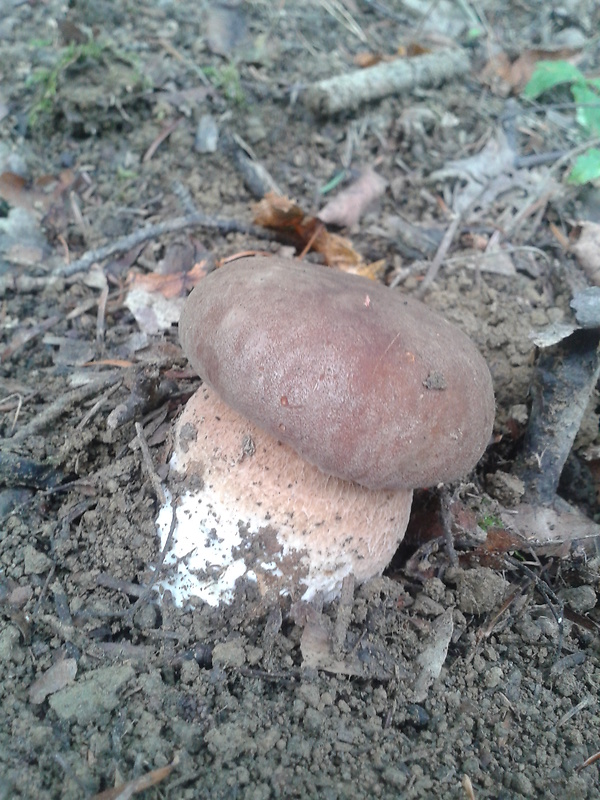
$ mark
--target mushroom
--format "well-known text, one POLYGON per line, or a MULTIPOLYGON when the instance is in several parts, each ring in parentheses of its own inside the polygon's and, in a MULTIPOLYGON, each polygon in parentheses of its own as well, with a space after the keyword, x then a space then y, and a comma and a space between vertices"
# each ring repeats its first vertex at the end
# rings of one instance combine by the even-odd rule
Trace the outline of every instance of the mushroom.
MULTIPOLYGON (((176 600, 193 593, 214 604, 231 598, 236 579, 242 575, 256 581, 263 595, 286 593, 308 601, 319 591, 326 601, 338 596, 344 576, 352 573, 359 583, 384 571, 403 537, 408 521, 413 489, 458 479, 475 466, 490 439, 494 416, 494 396, 488 367, 469 337, 421 303, 367 279, 307 263, 276 257, 243 258, 210 274, 191 292, 180 319, 182 348, 204 383, 188 403, 176 427, 172 471, 179 500, 173 534, 183 552, 193 551, 175 586, 176 600)), ((158 520, 164 540, 170 527, 170 509, 165 506, 158 520)))

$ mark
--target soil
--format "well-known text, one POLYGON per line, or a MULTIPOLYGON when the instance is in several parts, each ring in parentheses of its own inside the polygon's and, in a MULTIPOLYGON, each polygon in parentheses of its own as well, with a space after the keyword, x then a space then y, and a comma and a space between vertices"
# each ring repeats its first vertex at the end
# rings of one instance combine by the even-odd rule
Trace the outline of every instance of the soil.
MULTIPOLYGON (((473 539, 454 553, 443 546, 433 492, 420 495, 413 532, 385 575, 356 588, 353 596, 320 609, 264 605, 253 584, 240 584, 231 606, 176 607, 165 595, 144 592, 159 557, 157 481, 166 479, 173 421, 198 384, 179 348, 176 323, 148 333, 126 304, 128 274, 176 272, 252 249, 291 253, 291 248, 244 233, 195 227, 156 238, 71 276, 49 279, 55 267, 140 228, 188 213, 190 205, 208 215, 250 223, 253 198, 227 146, 202 154, 195 145, 201 115, 216 119, 222 142, 240 136, 283 192, 312 214, 323 201, 319 191, 337 174, 373 165, 388 183, 386 193, 347 234, 365 262, 384 260, 382 280, 408 293, 416 292, 428 264, 417 254, 407 255, 401 227, 409 222, 443 234, 451 221, 452 182, 428 177, 451 162, 476 154, 498 131, 509 101, 477 81, 487 55, 485 41, 469 40, 457 5, 446 8, 444 33, 470 50, 474 69, 468 77, 386 98, 333 118, 317 118, 302 104, 302 90, 313 81, 353 70, 352 58, 365 49, 390 54, 412 39, 431 47, 427 32, 401 3, 250 3, 219 8, 208 2, 0 2, 0 171, 14 174, 2 184, 0 278, 2 282, 0 571, 0 798, 89 798, 123 784, 103 797, 129 797, 147 781, 144 797, 211 798, 590 798, 600 797, 599 762, 580 766, 600 749, 599 558, 573 549, 552 555, 520 549, 509 561, 500 547, 481 545, 498 524, 499 502, 510 506, 509 474, 522 441, 536 352, 529 333, 568 317, 571 292, 586 279, 552 233, 592 206, 584 194, 559 184, 542 216, 533 211, 511 235, 513 269, 503 273, 449 257, 424 299, 472 337, 490 364, 498 402, 494 442, 470 482, 454 487, 456 506, 480 525, 453 521, 473 539), (134 423, 141 423, 155 473, 152 481, 134 423), (417 526, 418 510, 436 534, 417 526), (14 209, 28 211, 19 228, 14 209)), ((492 36, 514 56, 526 46, 591 37, 600 24, 600 12, 593 2, 549 8, 508 1, 479 4, 492 36)), ((594 395, 564 476, 561 494, 593 518, 599 513, 593 472, 580 453, 599 444, 594 395)), ((541 151, 572 146, 568 126, 552 125, 524 108, 514 131, 520 147, 535 141, 541 151)), ((465 251, 465 237, 492 237, 512 194, 474 211, 449 256, 465 251)), ((600 64, 597 40, 586 52, 591 71, 600 64)))

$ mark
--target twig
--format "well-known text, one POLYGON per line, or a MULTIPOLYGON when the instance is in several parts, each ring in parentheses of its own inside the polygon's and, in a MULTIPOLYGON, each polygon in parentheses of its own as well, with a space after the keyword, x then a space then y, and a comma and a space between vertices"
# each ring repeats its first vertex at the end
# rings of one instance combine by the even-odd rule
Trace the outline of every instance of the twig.
POLYGON ((171 499, 171 506, 172 516, 169 531, 163 548, 162 549, 150 581, 145 587, 144 590, 135 602, 123 615, 131 620, 136 612, 147 599, 158 580, 167 554, 171 549, 175 530, 177 525, 176 502, 176 498, 171 499))
POLYGON ((401 59, 348 73, 318 82, 307 88, 304 99, 309 108, 322 115, 330 115, 357 108, 363 102, 381 99, 389 95, 408 91, 418 86, 422 87, 439 85, 453 77, 466 74, 470 68, 469 58, 465 51, 458 49, 444 49, 433 53, 408 59, 401 59))
POLYGON ((354 601, 355 578, 352 573, 343 578, 340 597, 338 603, 336 616, 332 638, 332 643, 333 653, 338 657, 343 653, 346 637, 350 623, 354 601))
POLYGON ((110 396, 116 392, 120 388, 122 381, 119 381, 108 388, 92 407, 89 410, 78 424, 76 428, 77 431, 83 430, 87 424, 95 415, 110 396))
POLYGON ((152 485, 156 495, 161 505, 165 505, 167 501, 164 489, 160 480, 154 468, 151 454, 144 433, 141 423, 136 422, 135 427, 146 473, 152 485))
POLYGON ((464 214, 457 214, 452 221, 447 229, 435 255, 416 293, 415 294, 417 298, 422 298, 431 284, 433 283, 438 273, 442 263, 452 243, 464 214))
POLYGON ((158 148, 176 129, 183 121, 185 117, 180 117, 165 127, 158 135, 144 154, 142 158, 142 163, 147 163, 153 156, 158 148))
POLYGON ((109 291, 108 283, 106 283, 101 292, 98 302, 96 329, 96 343, 100 352, 104 352, 105 322, 106 306, 108 301, 109 291))
POLYGON ((547 582, 540 577, 524 563, 509 555, 505 555, 504 559, 507 564, 522 571, 530 578, 534 581, 535 586, 543 597, 551 612, 557 625, 559 634, 557 645, 557 653, 561 653, 564 633, 564 601, 556 595, 547 582), (557 606, 558 612, 554 607, 553 603, 557 606))
POLYGON ((37 433, 62 415, 67 409, 104 390, 121 380, 121 375, 114 373, 102 376, 61 396, 23 427, 17 430, 15 434, 8 440, 10 443, 23 441, 30 436, 37 433))
POLYGON ((581 764, 576 768, 576 772, 580 772, 582 769, 586 768, 594 763, 600 759, 600 751, 599 751, 587 759, 581 764))
POLYGON ((53 271, 52 276, 57 277, 68 277, 79 272, 87 270, 93 263, 102 261, 118 253, 127 252, 147 240, 195 226, 215 229, 223 234, 238 232, 264 239, 274 240, 273 232, 232 219, 226 219, 211 217, 199 212, 185 216, 176 218, 145 227, 102 247, 89 251, 80 258, 69 264, 62 265, 53 271))
POLYGON ((600 376, 600 356, 597 351, 600 337, 598 331, 582 330, 575 332, 557 345, 542 351, 535 368, 530 392, 532 399, 531 412, 521 453, 516 462, 514 472, 524 481, 526 502, 536 505, 550 505, 555 498, 561 474, 582 422, 585 411, 600 376))
POLYGON ((440 494, 440 514, 446 549, 450 562, 453 567, 458 567, 459 563, 459 559, 454 546, 452 531, 452 522, 451 507, 455 498, 450 496, 448 489, 444 487, 440 494))

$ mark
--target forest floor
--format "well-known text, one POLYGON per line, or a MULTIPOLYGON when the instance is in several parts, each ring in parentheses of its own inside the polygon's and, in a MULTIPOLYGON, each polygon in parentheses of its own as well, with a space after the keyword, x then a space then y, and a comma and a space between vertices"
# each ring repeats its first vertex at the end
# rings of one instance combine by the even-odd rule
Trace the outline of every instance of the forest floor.
POLYGON ((567 184, 572 152, 583 140, 567 89, 544 109, 522 99, 523 83, 550 43, 588 75, 600 70, 600 9, 592 0, 558 5, 509 1, 472 4, 444 2, 252 2, 224 5, 189 1, 0 0, 0 631, 0 800, 149 797, 266 800, 270 798, 599 798, 600 762, 583 764, 600 750, 600 662, 599 555, 595 524, 600 515, 597 399, 593 388, 558 491, 590 521, 581 540, 565 529, 551 543, 529 542, 505 523, 524 491, 517 470, 531 405, 537 351, 530 334, 571 319, 570 298, 593 281, 594 260, 573 246, 580 232, 600 223, 599 188, 567 184), (199 383, 179 348, 176 323, 184 296, 207 270, 244 251, 297 252, 279 234, 266 238, 253 225, 253 205, 266 190, 278 191, 311 215, 363 175, 361 198, 338 210, 337 221, 363 266, 380 262, 375 279, 423 299, 470 335, 490 365, 498 404, 494 440, 476 472, 453 490, 452 522, 457 553, 446 550, 436 492, 419 494, 408 538, 385 575, 355 588, 343 650, 332 658, 326 637, 344 609, 334 602, 308 623, 263 603, 252 585, 240 585, 231 606, 176 605, 165 595, 145 591, 160 553, 156 481, 167 480, 172 424, 199 383), (465 69, 330 113, 309 103, 310 87, 320 80, 352 72, 363 55, 446 57, 461 51, 465 69), (165 223, 150 236, 138 232, 165 223))

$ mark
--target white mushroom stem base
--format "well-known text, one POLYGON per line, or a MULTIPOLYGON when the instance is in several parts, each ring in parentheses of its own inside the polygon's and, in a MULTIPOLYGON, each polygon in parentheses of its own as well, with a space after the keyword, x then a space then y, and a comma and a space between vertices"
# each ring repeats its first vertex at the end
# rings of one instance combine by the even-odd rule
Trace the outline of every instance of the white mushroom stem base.
POLYGON ((171 493, 179 500, 162 508, 157 521, 164 544, 171 527, 173 508, 176 514, 172 549, 164 563, 177 563, 160 587, 170 589, 179 605, 195 596, 212 605, 232 601, 235 582, 243 576, 257 582, 261 593, 272 599, 281 594, 290 594, 293 599, 311 600, 318 592, 329 602, 339 594, 344 577, 352 573, 358 583, 380 574, 390 561, 403 538, 409 518, 412 490, 374 491, 327 475, 300 458, 294 451, 225 406, 212 390, 203 385, 189 401, 176 427, 174 452, 171 463, 171 493))

